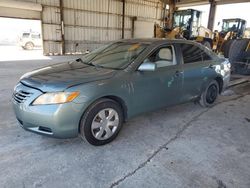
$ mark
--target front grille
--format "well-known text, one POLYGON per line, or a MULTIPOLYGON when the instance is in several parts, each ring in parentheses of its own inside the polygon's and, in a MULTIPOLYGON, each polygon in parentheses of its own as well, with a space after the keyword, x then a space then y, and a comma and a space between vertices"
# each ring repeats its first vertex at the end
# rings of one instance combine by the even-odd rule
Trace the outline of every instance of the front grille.
POLYGON ((14 91, 13 95, 13 99, 17 102, 19 103, 23 103, 32 93, 20 90, 21 91, 14 91))
POLYGON ((42 131, 50 133, 52 133, 52 130, 51 129, 47 127, 39 126, 39 130, 42 131))

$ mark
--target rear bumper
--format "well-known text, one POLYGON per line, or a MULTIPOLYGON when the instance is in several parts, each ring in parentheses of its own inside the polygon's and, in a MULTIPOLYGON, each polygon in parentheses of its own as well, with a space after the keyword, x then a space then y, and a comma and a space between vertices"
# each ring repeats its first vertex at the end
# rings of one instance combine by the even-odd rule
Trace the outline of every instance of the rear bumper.
POLYGON ((21 90, 29 92, 33 94, 24 101, 20 103, 13 98, 12 97, 13 108, 17 119, 19 123, 24 129, 38 134, 45 135, 50 137, 59 138, 68 138, 77 137, 78 133, 79 124, 83 111, 84 104, 77 104, 73 102, 69 103, 52 105, 31 105, 34 100, 43 93, 38 90, 31 88, 25 86, 21 84, 17 84, 16 90, 21 90))
POLYGON ((232 73, 228 72, 224 75, 223 80, 223 90, 222 88, 223 92, 229 85, 231 74, 232 73))

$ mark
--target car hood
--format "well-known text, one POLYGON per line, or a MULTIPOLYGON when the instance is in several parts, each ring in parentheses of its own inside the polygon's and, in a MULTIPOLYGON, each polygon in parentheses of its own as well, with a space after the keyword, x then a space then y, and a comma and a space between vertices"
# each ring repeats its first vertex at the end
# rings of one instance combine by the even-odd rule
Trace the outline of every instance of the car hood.
POLYGON ((31 87, 36 88, 44 92, 49 92, 62 91, 72 86, 90 82, 106 79, 113 77, 117 70, 108 69, 104 68, 99 68, 89 65, 83 63, 77 60, 68 62, 57 64, 32 71, 22 76, 20 82, 26 85, 31 87))

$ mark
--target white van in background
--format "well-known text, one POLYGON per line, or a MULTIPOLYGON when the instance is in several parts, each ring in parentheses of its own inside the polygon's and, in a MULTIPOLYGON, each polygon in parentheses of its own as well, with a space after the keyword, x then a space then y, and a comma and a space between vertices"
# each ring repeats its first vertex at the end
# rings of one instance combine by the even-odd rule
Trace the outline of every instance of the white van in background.
POLYGON ((26 50, 31 50, 35 48, 33 47, 42 47, 42 41, 41 34, 36 32, 23 32, 19 40, 19 43, 22 48, 26 50))

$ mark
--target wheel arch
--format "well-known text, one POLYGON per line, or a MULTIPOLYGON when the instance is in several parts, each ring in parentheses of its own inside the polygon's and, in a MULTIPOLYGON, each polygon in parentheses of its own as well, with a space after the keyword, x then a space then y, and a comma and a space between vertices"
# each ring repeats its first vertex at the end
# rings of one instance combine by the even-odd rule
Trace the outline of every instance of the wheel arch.
POLYGON ((34 43, 31 41, 26 41, 25 43, 25 47, 28 43, 31 43, 34 47, 34 43))
POLYGON ((94 105, 99 101, 104 99, 108 99, 116 102, 120 105, 121 108, 123 113, 124 121, 126 121, 128 116, 127 110, 127 106, 124 100, 120 97, 113 95, 105 95, 107 96, 103 96, 98 98, 91 102, 88 106, 83 112, 81 117, 79 121, 78 130, 78 132, 80 132, 80 128, 82 119, 83 118, 85 114, 88 110, 90 108, 94 105))
POLYGON ((220 75, 216 75, 218 76, 209 79, 204 82, 203 83, 201 89, 201 91, 200 96, 202 93, 213 80, 214 80, 218 83, 219 87, 219 95, 223 90, 223 79, 220 75))
POLYGON ((124 100, 120 97, 113 95, 108 95, 101 98, 105 98, 110 99, 116 102, 120 105, 123 112, 124 120, 128 119, 127 118, 127 110, 128 112, 127 106, 124 100))
POLYGON ((219 86, 219 93, 221 93, 223 89, 223 81, 222 77, 218 76, 214 79, 217 81, 217 82, 219 86))

